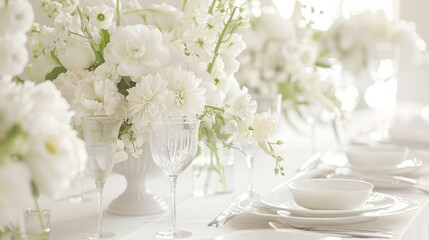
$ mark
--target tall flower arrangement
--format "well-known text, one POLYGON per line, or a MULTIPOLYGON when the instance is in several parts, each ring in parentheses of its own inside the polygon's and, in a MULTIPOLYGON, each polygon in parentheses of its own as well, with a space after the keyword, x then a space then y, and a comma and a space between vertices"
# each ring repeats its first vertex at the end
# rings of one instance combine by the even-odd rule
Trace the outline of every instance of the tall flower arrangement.
POLYGON ((20 238, 19 231, 20 223, 24 213, 24 209, 35 204, 38 209, 37 197, 41 194, 54 198, 63 189, 69 185, 71 179, 85 166, 86 154, 83 142, 78 138, 76 131, 71 128, 72 113, 67 102, 51 82, 47 82, 37 85, 31 82, 22 82, 13 77, 23 71, 28 59, 28 53, 25 47, 27 37, 25 33, 30 29, 34 17, 31 4, 26 0, 1 0, 0 5, 0 144, 0 211, 0 239, 4 236, 14 239, 20 238), (35 202, 30 201, 33 197, 35 202))
MULTIPOLYGON (((284 172, 280 165, 281 157, 275 154, 273 147, 278 142, 270 142, 268 138, 275 126, 275 119, 269 114, 255 115, 256 103, 251 98, 246 89, 242 89, 234 77, 240 65, 236 59, 246 46, 237 30, 248 25, 243 6, 231 1, 212 0, 196 1, 184 1, 181 10, 165 4, 143 8, 133 1, 80 1, 79 5, 66 1, 44 1, 43 5, 53 19, 54 27, 33 26, 33 55, 30 73, 35 81, 52 80, 77 113, 74 119, 75 128, 80 128, 80 117, 88 115, 113 114, 121 116, 125 119, 118 138, 119 148, 123 147, 127 152, 137 156, 142 153, 141 147, 152 133, 148 122, 158 118, 168 117, 195 116, 202 120, 200 131, 200 138, 212 151, 217 152, 220 144, 229 147, 236 147, 237 142, 254 141, 276 160, 275 173, 284 172)), ((124 153, 121 158, 127 159, 124 153)))
POLYGON ((249 0, 248 4, 250 9, 252 28, 243 31, 243 35, 248 47, 239 58, 241 66, 237 76, 238 80, 256 94, 267 95, 282 94, 283 100, 283 108, 286 114, 291 110, 299 110, 313 104, 320 104, 322 108, 339 116, 341 115, 339 103, 335 95, 335 86, 331 80, 322 78, 318 70, 329 67, 321 60, 326 53, 320 46, 320 39, 321 33, 313 30, 309 24, 304 22, 300 12, 300 6, 297 2, 293 16, 289 19, 285 19, 272 4, 266 4, 267 1, 249 0))
POLYGON ((342 64, 344 69, 355 74, 361 74, 366 71, 366 67, 371 48, 376 42, 387 42, 397 44, 401 49, 401 55, 407 57, 411 60, 416 60, 418 49, 417 43, 420 38, 416 33, 414 24, 400 19, 396 19, 392 20, 387 17, 383 11, 372 12, 368 11, 363 13, 351 15, 346 17, 342 16, 336 20, 324 36, 322 41, 325 48, 329 50, 329 56, 338 59, 342 64))

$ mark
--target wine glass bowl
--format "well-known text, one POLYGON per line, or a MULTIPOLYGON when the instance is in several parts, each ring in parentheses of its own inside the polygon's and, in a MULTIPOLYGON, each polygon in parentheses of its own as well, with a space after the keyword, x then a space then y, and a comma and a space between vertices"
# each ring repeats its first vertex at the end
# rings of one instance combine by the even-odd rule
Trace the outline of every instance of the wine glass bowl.
POLYGON ((190 165, 196 154, 198 146, 198 134, 200 121, 191 119, 183 118, 175 119, 171 118, 169 119, 157 119, 151 122, 152 130, 152 134, 150 144, 151 151, 154 161, 159 168, 169 177, 172 197, 172 229, 167 231, 162 231, 155 234, 154 237, 161 239, 173 239, 190 237, 193 233, 176 229, 176 206, 175 193, 177 177, 185 169, 190 165))
POLYGON ((116 144, 119 131, 122 121, 121 117, 115 116, 100 115, 98 116, 93 116, 83 117, 82 120, 83 135, 85 142, 88 155, 88 159, 85 171, 87 175, 95 180, 98 194, 98 228, 96 233, 91 233, 83 236, 88 239, 100 239, 113 237, 116 234, 108 232, 104 232, 102 228, 102 194, 105 182, 111 173, 115 162, 116 144))

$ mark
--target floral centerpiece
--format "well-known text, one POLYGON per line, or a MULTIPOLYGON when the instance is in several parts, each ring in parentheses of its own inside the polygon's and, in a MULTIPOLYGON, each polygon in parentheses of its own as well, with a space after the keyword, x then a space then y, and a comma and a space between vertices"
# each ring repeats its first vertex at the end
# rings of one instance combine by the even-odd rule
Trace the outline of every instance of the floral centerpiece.
MULTIPOLYGON (((43 1, 42 5, 53 20, 53 27, 34 25, 32 30, 33 40, 32 60, 30 66, 30 74, 35 81, 52 80, 77 113, 74 118, 75 128, 80 129, 80 117, 99 114, 118 115, 125 119, 118 138, 118 149, 125 149, 128 154, 139 156, 142 152, 142 146, 149 138, 152 133, 149 122, 158 118, 190 116, 201 118, 200 139, 215 154, 221 147, 236 148, 239 142, 254 140, 257 144, 276 160, 275 173, 283 173, 282 158, 275 153, 273 146, 279 142, 271 142, 268 138, 275 128, 275 118, 268 113, 255 114, 256 104, 245 88, 241 88, 234 76, 240 66, 236 58, 247 47, 237 30, 248 26, 248 19, 245 15, 244 6, 231 1, 210 0, 198 1, 184 1, 181 9, 164 4, 143 8, 133 1, 82 1, 76 5, 73 1, 43 1)), ((120 155, 122 160, 128 158, 125 153, 120 155)))
POLYGON ((337 116, 341 116, 340 104, 335 94, 336 89, 331 79, 322 77, 319 70, 330 67, 321 60, 326 53, 320 46, 321 33, 311 29, 311 23, 306 23, 300 13, 300 4, 297 3, 293 15, 290 19, 286 19, 282 16, 274 5, 256 0, 248 1, 251 15, 251 28, 243 30, 243 37, 249 46, 239 58, 241 66, 236 75, 239 81, 249 88, 251 92, 261 95, 281 94, 283 98, 282 107, 286 116, 294 109, 301 115, 311 106, 318 105, 318 109, 329 111, 337 116))
MULTIPOLYGON (((28 53, 25 47, 26 39, 25 32, 30 29, 34 17, 31 4, 26 0, 19 0, 5 1, 1 0, 0 5, 0 53, 2 57, 0 63, 0 193, 2 197, 0 204, 0 237, 16 239, 20 238, 21 224, 24 210, 34 204, 38 210, 39 206, 37 199, 39 195, 54 197, 70 184, 71 179, 85 166, 86 154, 84 145, 71 126, 72 113, 67 102, 51 81, 36 85, 31 82, 21 82, 19 78, 12 78, 23 71, 28 59, 28 53), (33 204, 31 198, 35 200, 33 204)), ((42 218, 41 224, 45 223, 42 218)))
POLYGON ((390 119, 395 107, 398 85, 397 77, 402 69, 414 69, 421 64, 423 57, 421 45, 425 45, 416 32, 414 24, 400 19, 389 19, 383 11, 372 12, 368 11, 350 16, 343 16, 337 19, 323 37, 323 45, 328 51, 328 57, 337 60, 342 69, 341 74, 342 81, 353 85, 357 88, 356 95, 361 95, 361 99, 366 101, 359 101, 362 107, 364 103, 372 108, 379 109, 379 114, 386 115, 382 118, 390 119), (383 95, 382 99, 379 95, 383 95))
POLYGON ((338 59, 341 63, 344 69, 355 74, 361 74, 365 72, 369 54, 374 43, 379 42, 390 42, 401 46, 401 56, 406 52, 410 59, 415 59, 418 48, 418 42, 422 41, 415 31, 415 25, 409 22, 399 19, 389 19, 383 11, 372 12, 368 11, 366 12, 349 16, 342 16, 336 20, 327 32, 323 35, 323 44, 325 48, 329 50, 329 56, 338 59))

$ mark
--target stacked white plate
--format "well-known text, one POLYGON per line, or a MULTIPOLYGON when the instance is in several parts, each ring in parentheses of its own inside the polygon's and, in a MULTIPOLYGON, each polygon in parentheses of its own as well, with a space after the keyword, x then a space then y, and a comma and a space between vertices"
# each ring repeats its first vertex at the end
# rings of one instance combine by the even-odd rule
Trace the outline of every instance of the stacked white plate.
POLYGON ((300 226, 323 225, 343 225, 369 221, 374 220, 380 217, 399 214, 413 210, 418 208, 419 204, 414 201, 382 193, 373 192, 367 202, 360 207, 355 209, 343 210, 312 210, 303 208, 296 204, 289 189, 285 189, 277 192, 272 192, 260 197, 260 199, 251 203, 244 201, 239 203, 240 208, 252 214, 279 219, 292 225, 300 226))

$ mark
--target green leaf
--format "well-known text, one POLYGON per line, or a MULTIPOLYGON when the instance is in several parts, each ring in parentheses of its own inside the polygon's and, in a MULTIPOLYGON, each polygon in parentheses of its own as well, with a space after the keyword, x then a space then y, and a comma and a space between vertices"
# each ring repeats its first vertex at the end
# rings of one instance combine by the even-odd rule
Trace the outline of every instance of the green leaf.
POLYGON ((279 93, 282 94, 283 100, 288 100, 295 104, 297 103, 298 99, 298 94, 300 91, 297 85, 295 84, 291 81, 290 80, 286 80, 286 81, 280 83, 279 86, 279 93))
POLYGON ((121 80, 120 81, 117 85, 119 91, 122 95, 127 96, 128 94, 128 89, 133 87, 137 84, 131 80, 131 77, 127 76, 122 76, 121 80))
POLYGON ((50 56, 53 61, 58 65, 64 67, 57 56, 52 50, 50 56))
POLYGON ((323 58, 329 55, 329 49, 326 48, 326 49, 321 50, 319 53, 319 58, 323 58))
POLYGON ((315 31, 313 34, 312 38, 317 41, 321 39, 323 35, 324 34, 320 31, 315 31))
POLYGON ((61 66, 60 67, 56 67, 50 72, 46 74, 45 79, 46 80, 53 80, 57 78, 61 73, 63 73, 67 72, 67 69, 61 66))
POLYGON ((100 33, 101 38, 99 46, 99 51, 103 56, 104 54, 104 50, 106 46, 110 41, 110 36, 109 32, 105 29, 101 29, 99 33, 100 33))
POLYGON ((330 64, 323 62, 319 60, 317 60, 315 65, 318 67, 325 68, 330 68, 331 66, 330 64))
POLYGON ((26 144, 28 137, 27 133, 24 130, 20 124, 16 124, 12 126, 12 127, 7 133, 6 137, 1 141, 0 142, 0 164, 5 163, 3 162, 12 156, 16 155, 19 151, 26 144))

